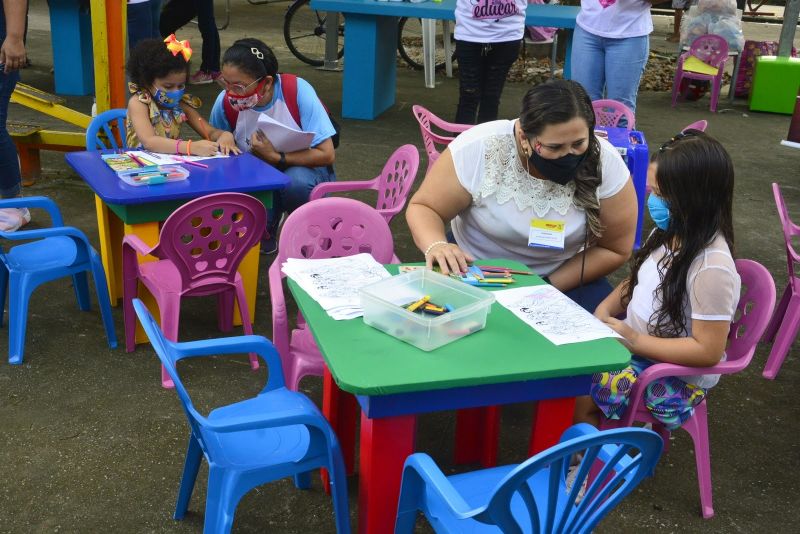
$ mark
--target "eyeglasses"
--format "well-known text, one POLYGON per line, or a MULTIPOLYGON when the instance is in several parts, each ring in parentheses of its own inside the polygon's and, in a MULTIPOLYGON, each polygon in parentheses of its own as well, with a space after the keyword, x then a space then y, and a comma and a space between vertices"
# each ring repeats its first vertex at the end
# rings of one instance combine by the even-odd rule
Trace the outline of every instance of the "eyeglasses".
POLYGON ((685 138, 692 137, 696 137, 697 130, 690 129, 681 132, 672 137, 671 139, 661 145, 658 152, 663 152, 671 148, 673 144, 685 138))
POLYGON ((234 94, 241 95, 247 94, 252 87, 260 82, 264 77, 259 78, 253 82, 247 85, 237 84, 233 84, 225 80, 221 75, 216 78, 216 81, 220 86, 234 94))

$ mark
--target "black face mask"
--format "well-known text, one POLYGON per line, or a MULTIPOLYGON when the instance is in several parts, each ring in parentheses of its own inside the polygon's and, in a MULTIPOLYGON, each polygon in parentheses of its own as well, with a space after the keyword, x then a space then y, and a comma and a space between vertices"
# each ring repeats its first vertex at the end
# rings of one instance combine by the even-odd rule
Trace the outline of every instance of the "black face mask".
POLYGON ((535 150, 531 150, 529 158, 529 163, 545 176, 544 177, 550 181, 557 183, 563 186, 575 179, 577 170, 584 161, 588 155, 588 149, 579 155, 568 154, 559 158, 553 159, 547 159, 538 154, 535 150))

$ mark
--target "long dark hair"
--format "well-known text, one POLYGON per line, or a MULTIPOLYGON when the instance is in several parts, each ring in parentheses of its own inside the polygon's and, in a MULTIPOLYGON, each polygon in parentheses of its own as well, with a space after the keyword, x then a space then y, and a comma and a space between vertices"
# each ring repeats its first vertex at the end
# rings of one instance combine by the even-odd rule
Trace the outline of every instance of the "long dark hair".
POLYGON ((650 317, 651 333, 660 337, 674 337, 686 334, 684 308, 687 299, 686 282, 690 266, 701 251, 711 243, 718 233, 724 237, 732 253, 734 249, 734 237, 732 221, 732 203, 734 183, 734 168, 729 154, 718 141, 698 130, 687 130, 666 142, 650 160, 657 165, 656 180, 661 197, 669 204, 670 220, 667 230, 656 229, 632 259, 631 275, 622 302, 629 302, 637 282, 639 269, 647 257, 660 247, 665 246, 667 253, 659 262, 659 271, 664 273, 657 290, 662 297, 662 306, 650 317))
POLYGON ((255 79, 259 79, 269 75, 274 79, 278 71, 278 62, 272 50, 263 42, 254 38, 245 38, 235 41, 233 44, 224 54, 222 60, 223 65, 231 65, 255 79))
POLYGON ((587 150, 588 154, 584 162, 578 170, 575 182, 576 187, 573 202, 577 208, 582 209, 586 214, 587 222, 592 234, 599 237, 602 233, 603 227, 600 221, 600 207, 597 192, 602 180, 600 157, 600 144, 594 135, 595 117, 591 100, 583 87, 575 81, 553 79, 530 89, 523 98, 520 116, 520 127, 528 138, 540 135, 547 126, 565 123, 577 117, 585 120, 589 129, 589 144, 587 150))

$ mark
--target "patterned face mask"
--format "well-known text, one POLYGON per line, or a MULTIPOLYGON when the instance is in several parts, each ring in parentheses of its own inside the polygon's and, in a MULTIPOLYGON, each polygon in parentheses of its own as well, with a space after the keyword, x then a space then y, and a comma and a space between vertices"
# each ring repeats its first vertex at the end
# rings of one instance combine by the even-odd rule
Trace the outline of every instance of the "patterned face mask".
POLYGON ((170 91, 166 91, 158 87, 153 96, 153 98, 159 107, 170 109, 175 108, 180 102, 186 89, 178 89, 170 91))

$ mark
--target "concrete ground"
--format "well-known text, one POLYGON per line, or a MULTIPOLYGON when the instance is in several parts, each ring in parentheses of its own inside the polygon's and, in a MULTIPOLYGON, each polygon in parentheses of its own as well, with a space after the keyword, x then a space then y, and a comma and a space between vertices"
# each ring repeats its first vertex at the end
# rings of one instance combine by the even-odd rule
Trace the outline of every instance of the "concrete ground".
MULTIPOLYGON (((24 365, 0 364, 0 532, 199 532, 202 528, 207 469, 202 467, 188 515, 181 523, 171 519, 189 430, 175 393, 159 387, 157 361, 149 346, 140 346, 133 354, 107 348, 98 312, 76 313, 71 286, 64 280, 41 287, 31 300, 24 365)), ((709 398, 715 518, 701 519, 692 443, 687 434, 677 431, 653 478, 646 481, 602 523, 597 532, 800 532, 798 485, 800 419, 795 405, 800 369, 796 350, 791 353, 776 381, 767 381, 760 376, 770 347, 763 344, 746 372, 724 378, 709 398)), ((758 260, 772 272, 780 292, 786 281, 785 254, 769 183, 780 181, 792 212, 800 219, 799 151, 778 145, 788 130, 788 116, 748 112, 745 101, 722 105, 718 114, 708 112, 708 98, 671 107, 668 93, 641 93, 636 123, 654 147, 694 120, 709 119, 709 131, 726 145, 736 164, 735 226, 738 256, 758 260)), ((373 122, 343 120, 342 144, 337 152, 337 172, 342 181, 374 177, 395 147, 410 142, 423 147, 409 107, 420 102, 440 116, 451 119, 457 98, 458 80, 440 78, 436 90, 424 89, 422 73, 400 68, 397 105, 373 122)), ((334 532, 331 507, 316 478, 310 491, 300 492, 288 480, 262 487, 247 494, 238 507, 234 527, 236 532, 334 532)), ((317 71, 294 60, 283 43, 280 30, 286 3, 258 6, 235 2, 230 27, 221 33, 223 49, 241 36, 258 36, 274 46, 283 69, 309 79, 335 114, 341 107, 341 73, 317 71)), ((265 372, 250 373, 244 358, 199 360, 181 368, 198 405, 204 410, 254 395, 265 381, 265 372)), ((52 197, 61 207, 68 223, 83 229, 97 247, 97 234, 92 193, 65 164, 61 153, 49 153, 44 157, 45 177, 23 193, 52 197)), ((46 90, 53 90, 46 2, 32 1, 29 41, 32 66, 22 74, 26 82, 46 90)), ((429 452, 446 471, 452 472, 453 413, 421 416, 417 450, 429 452)), ((527 404, 504 408, 500 454, 502 463, 524 460, 532 410, 527 404)), ((202 300, 185 304, 180 338, 193 339, 217 336, 213 304, 202 300)), ((266 270, 272 258, 265 258, 255 318, 255 332, 272 337, 266 270)), ((411 262, 422 257, 413 247, 402 216, 393 221, 398 257, 411 262)), ((513 118, 526 86, 510 83, 504 93, 500 115, 513 118)), ((777 39, 778 26, 746 24, 747 38, 777 39)), ((56 122, 13 105, 10 118, 56 126, 56 122)), ((658 48, 669 31, 669 17, 657 17, 652 42, 658 48)), ((312 399, 320 401, 320 379, 308 378, 301 387, 312 399)), ((91 98, 68 98, 70 106, 89 112, 91 98)), ((357 479, 350 480, 351 515, 355 526, 357 479)), ((195 90, 208 104, 217 90, 210 85, 195 90)), ((200 48, 196 27, 182 33, 200 48)), ((35 211, 31 228, 45 224, 45 216, 35 211)), ((122 315, 119 308, 113 311, 121 341, 122 315)), ((7 334, 0 334, 0 353, 5 349, 7 334)), ((420 522, 420 532, 431 530, 420 522)))

